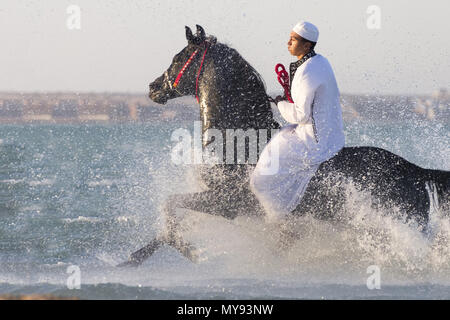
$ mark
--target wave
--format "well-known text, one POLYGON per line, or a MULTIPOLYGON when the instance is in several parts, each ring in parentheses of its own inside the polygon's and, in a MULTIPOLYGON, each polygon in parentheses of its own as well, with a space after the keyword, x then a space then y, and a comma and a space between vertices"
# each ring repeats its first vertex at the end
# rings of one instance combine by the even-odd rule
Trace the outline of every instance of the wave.
POLYGON ((54 184, 56 180, 57 179, 43 179, 41 180, 36 180, 28 181, 27 183, 31 186, 49 186, 54 184))
POLYGON ((119 180, 105 179, 101 179, 103 180, 88 181, 87 183, 88 187, 100 187, 105 186, 109 187, 111 186, 120 184, 121 181, 119 180))
POLYGON ((398 284, 443 283, 450 284, 450 221, 445 212, 432 212, 432 222, 433 226, 428 233, 424 233, 415 223, 406 221, 396 209, 382 211, 371 208, 369 195, 358 192, 349 186, 345 213, 334 221, 324 221, 308 216, 291 221, 288 227, 295 237, 288 239, 290 246, 286 251, 281 250, 282 240, 278 225, 267 225, 261 220, 245 217, 239 217, 230 222, 220 218, 189 211, 183 224, 185 230, 185 238, 200 248, 202 255, 202 263, 215 261, 214 273, 220 277, 255 277, 261 279, 289 279, 298 283, 342 283, 350 285, 361 285, 368 277, 367 271, 370 266, 377 266, 381 271, 384 284, 394 285, 398 284))
POLYGON ((91 217, 79 216, 76 218, 67 218, 61 219, 63 222, 68 223, 77 223, 81 222, 96 223, 104 221, 106 219, 95 217, 91 217))
POLYGON ((23 183, 25 179, 3 179, 5 180, 0 180, 0 183, 11 184, 16 184, 23 183))

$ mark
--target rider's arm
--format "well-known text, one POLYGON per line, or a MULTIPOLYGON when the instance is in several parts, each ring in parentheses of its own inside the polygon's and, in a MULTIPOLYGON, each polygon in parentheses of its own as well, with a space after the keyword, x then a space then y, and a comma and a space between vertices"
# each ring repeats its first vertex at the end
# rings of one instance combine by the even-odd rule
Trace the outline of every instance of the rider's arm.
POLYGON ((310 74, 304 73, 299 81, 292 84, 298 86, 292 90, 292 98, 295 103, 291 103, 287 101, 282 101, 277 104, 278 109, 283 117, 287 122, 292 123, 303 124, 310 123, 312 106, 314 99, 315 93, 317 89, 319 81, 314 77, 310 74))

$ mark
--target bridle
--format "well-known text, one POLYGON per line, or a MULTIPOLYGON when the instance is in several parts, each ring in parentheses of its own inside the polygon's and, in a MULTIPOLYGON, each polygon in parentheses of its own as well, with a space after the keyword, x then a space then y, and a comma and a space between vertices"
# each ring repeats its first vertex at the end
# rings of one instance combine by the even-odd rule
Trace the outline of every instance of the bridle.
MULTIPOLYGON (((178 86, 181 79, 181 78, 186 70, 192 62, 197 54, 201 48, 197 48, 191 55, 179 72, 174 82, 172 83, 169 78, 169 76, 167 70, 164 73, 164 82, 168 85, 170 89, 176 91, 178 94, 183 95, 177 90, 177 86, 178 86)), ((200 66, 197 73, 196 82, 196 86, 195 95, 198 103, 199 103, 198 90, 199 77, 201 72, 207 51, 210 45, 209 41, 204 41, 201 45, 205 46, 204 47, 204 51, 200 66)))

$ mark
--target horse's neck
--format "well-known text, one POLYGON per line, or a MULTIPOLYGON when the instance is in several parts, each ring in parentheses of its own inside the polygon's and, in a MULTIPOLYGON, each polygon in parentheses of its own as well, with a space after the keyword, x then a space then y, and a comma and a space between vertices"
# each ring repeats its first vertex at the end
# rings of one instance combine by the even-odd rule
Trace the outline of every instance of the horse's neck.
POLYGON ((215 86, 207 85, 201 91, 199 95, 200 109, 200 117, 205 129, 209 128, 228 129, 250 129, 273 128, 274 118, 270 106, 265 100, 266 94, 261 92, 261 97, 251 98, 251 94, 236 85, 230 88, 224 90, 218 82, 215 86))

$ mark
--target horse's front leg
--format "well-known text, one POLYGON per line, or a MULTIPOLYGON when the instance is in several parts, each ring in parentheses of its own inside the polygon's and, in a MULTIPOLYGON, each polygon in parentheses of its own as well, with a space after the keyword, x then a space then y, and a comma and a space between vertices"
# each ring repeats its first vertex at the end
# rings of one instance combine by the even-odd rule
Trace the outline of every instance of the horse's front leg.
POLYGON ((129 266, 138 266, 153 255, 162 245, 166 244, 171 246, 181 253, 184 256, 192 261, 196 261, 196 257, 194 254, 194 248, 189 244, 183 241, 180 231, 180 218, 176 214, 176 208, 183 207, 183 201, 190 195, 171 195, 165 202, 162 207, 162 213, 166 220, 165 227, 162 232, 145 246, 134 252, 130 256, 128 260, 118 265, 118 267, 129 266))
POLYGON ((162 242, 169 245, 174 248, 184 256, 195 263, 198 259, 195 248, 189 243, 184 241, 181 234, 181 230, 180 223, 183 218, 176 214, 176 208, 186 208, 185 202, 192 197, 191 193, 186 195, 175 195, 169 196, 164 205, 162 210, 164 215, 166 219, 165 229, 160 236, 159 239, 162 242))
POLYGON ((163 208, 163 213, 166 219, 166 228, 161 238, 163 242, 171 246, 180 252, 184 256, 192 261, 196 261, 197 257, 196 251, 192 245, 184 241, 181 234, 180 222, 183 217, 177 216, 176 208, 182 208, 219 216, 229 219, 234 219, 238 213, 238 209, 253 208, 257 207, 249 193, 244 191, 239 193, 235 191, 236 195, 232 197, 233 201, 223 196, 230 193, 216 190, 207 190, 209 191, 187 194, 182 194, 172 195, 167 199, 163 208))
POLYGON ((166 220, 165 228, 161 234, 153 240, 146 246, 133 253, 128 261, 120 265, 138 265, 147 259, 163 244, 168 244, 192 261, 196 261, 196 250, 188 243, 183 240, 181 234, 181 217, 177 216, 176 211, 177 208, 182 208, 202 212, 213 215, 221 216, 228 219, 233 219, 237 216, 239 209, 248 212, 254 211, 259 212, 261 208, 252 194, 248 192, 235 192, 235 196, 231 197, 231 202, 229 197, 224 197, 223 192, 215 190, 210 190, 202 192, 189 194, 181 194, 169 196, 162 209, 166 220))

